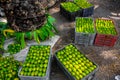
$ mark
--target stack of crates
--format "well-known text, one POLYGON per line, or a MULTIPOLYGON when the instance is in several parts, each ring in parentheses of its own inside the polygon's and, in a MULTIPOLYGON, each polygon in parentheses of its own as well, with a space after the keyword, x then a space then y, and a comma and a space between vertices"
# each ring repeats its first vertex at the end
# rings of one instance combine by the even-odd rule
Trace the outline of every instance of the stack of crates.
POLYGON ((87 18, 83 17, 85 18, 77 17, 76 19, 75 32, 75 43, 78 44, 82 44, 87 46, 88 45, 93 45, 96 34, 96 32, 94 26, 94 22, 92 18, 87 18))
POLYGON ((78 1, 74 0, 75 1, 65 2, 61 3, 60 6, 60 14, 62 15, 70 21, 75 21, 75 18, 78 17, 87 17, 93 15, 94 11, 94 6, 87 1, 83 0, 85 1, 84 6, 82 3, 81 5, 81 0, 78 1))
POLYGON ((93 20, 92 18, 87 18, 84 17, 80 18, 82 17, 78 17, 76 18, 75 33, 75 43, 78 44, 90 45, 103 46, 107 46, 111 47, 114 46, 118 38, 118 33, 117 29, 113 20, 108 19, 98 18, 93 20), (92 32, 88 32, 92 29, 90 27, 91 25, 93 29, 94 27, 94 31, 92 32), (85 21, 81 22, 83 20, 81 19, 86 19, 86 20, 88 19, 88 21, 84 22, 85 21), (82 29, 82 32, 81 29, 78 29, 77 28, 79 25, 79 28, 83 28, 82 29), (78 20, 79 18, 79 22, 78 20), (83 30, 84 29, 86 30, 83 30))

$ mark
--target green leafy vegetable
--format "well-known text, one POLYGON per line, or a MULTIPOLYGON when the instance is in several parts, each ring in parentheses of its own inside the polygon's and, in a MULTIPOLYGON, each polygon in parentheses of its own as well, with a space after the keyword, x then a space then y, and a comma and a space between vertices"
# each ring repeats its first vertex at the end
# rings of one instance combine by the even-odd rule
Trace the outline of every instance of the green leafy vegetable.
POLYGON ((26 32, 26 34, 25 34, 27 38, 31 40, 32 38, 32 32, 26 32))
POLYGON ((40 39, 45 40, 44 34, 43 36, 42 33, 44 33, 40 30, 38 30, 38 35, 40 39))
POLYGON ((24 40, 25 33, 21 33, 21 40, 20 38, 21 42, 21 47, 24 48, 25 46, 25 38, 24 40))
POLYGON ((15 32, 16 40, 18 43, 20 41, 22 34, 21 32, 15 32))
POLYGON ((36 31, 34 31, 34 38, 37 43, 40 43, 38 35, 36 31))
MULTIPOLYGON (((47 22, 42 26, 38 29, 33 31, 27 32, 15 32, 13 33, 17 42, 20 43, 22 48, 24 48, 26 44, 25 43, 25 38, 30 39, 30 41, 33 37, 35 41, 39 43, 40 43, 40 40, 44 40, 50 37, 54 36, 54 35, 53 31, 58 32, 55 27, 54 25, 55 19, 51 16, 48 14, 46 14, 47 18, 47 22)), ((7 30, 5 31, 9 31, 9 32, 13 30, 7 30)))

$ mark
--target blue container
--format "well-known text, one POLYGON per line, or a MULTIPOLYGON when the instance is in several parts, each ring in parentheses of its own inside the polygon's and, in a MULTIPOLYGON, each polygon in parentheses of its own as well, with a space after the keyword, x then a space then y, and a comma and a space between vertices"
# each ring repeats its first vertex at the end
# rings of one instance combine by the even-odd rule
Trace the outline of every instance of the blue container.
POLYGON ((82 9, 75 12, 70 12, 66 10, 61 6, 63 5, 60 5, 60 14, 64 16, 64 17, 70 21, 75 21, 75 18, 78 17, 82 17, 82 9))
POLYGON ((81 16, 86 17, 93 15, 94 11, 94 6, 91 6, 91 7, 83 9, 83 15, 81 16))

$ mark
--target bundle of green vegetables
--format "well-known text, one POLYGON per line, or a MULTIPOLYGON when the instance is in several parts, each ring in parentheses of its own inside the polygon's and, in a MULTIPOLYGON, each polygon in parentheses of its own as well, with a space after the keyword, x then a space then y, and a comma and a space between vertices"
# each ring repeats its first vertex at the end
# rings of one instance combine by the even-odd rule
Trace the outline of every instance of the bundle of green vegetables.
POLYGON ((34 39, 37 43, 41 43, 40 42, 41 39, 42 41, 50 37, 54 36, 54 32, 58 32, 57 31, 53 23, 55 22, 55 19, 51 16, 49 14, 45 15, 47 16, 47 20, 45 24, 40 28, 36 30, 27 32, 15 32, 14 30, 10 29, 5 29, 3 32, 3 33, 5 37, 9 37, 8 33, 15 37, 16 42, 21 45, 22 49, 23 48, 26 46, 25 39, 29 39, 30 40, 34 39))
POLYGON ((0 22, 0 51, 5 49, 3 49, 3 45, 5 40, 5 36, 3 34, 3 30, 7 28, 7 23, 3 22, 0 22))

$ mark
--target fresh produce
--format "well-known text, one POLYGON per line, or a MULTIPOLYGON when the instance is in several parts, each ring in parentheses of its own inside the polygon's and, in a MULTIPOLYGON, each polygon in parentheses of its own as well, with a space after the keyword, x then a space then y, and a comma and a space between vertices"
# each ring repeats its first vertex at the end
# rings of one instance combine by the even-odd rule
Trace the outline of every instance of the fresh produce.
MULTIPOLYGON (((8 27, 7 23, 3 22, 0 22, 0 51, 5 51, 4 50, 3 45, 5 40, 5 36, 3 34, 3 30, 7 28, 8 27)), ((1 53, 2 52, 0 52, 0 53, 1 53)))
POLYGON ((84 8, 82 9, 88 8, 94 5, 90 4, 87 0, 74 0, 74 1, 79 7, 84 8))
POLYGON ((22 71, 21 69, 20 74, 22 76, 35 76, 44 77, 46 74, 47 69, 49 60, 50 52, 50 46, 31 46, 29 50, 28 54, 24 63, 22 67, 22 71))
MULTIPOLYGON (((40 40, 44 40, 50 37, 54 36, 54 32, 58 32, 57 31, 54 25, 55 19, 51 16, 49 14, 45 15, 47 16, 47 19, 46 24, 45 24, 40 28, 33 31, 23 32, 15 32, 14 30, 10 29, 6 29, 2 32, 4 33, 8 33, 13 34, 13 36, 15 37, 16 43, 17 41, 20 45, 21 44, 22 49, 23 48, 26 46, 25 39, 25 38, 30 40, 34 39, 37 43, 40 43, 40 40)), ((7 37, 9 36, 7 34, 3 34, 7 37)))
POLYGON ((66 10, 70 12, 75 12, 81 9, 77 6, 77 5, 72 2, 63 2, 65 3, 61 3, 62 7, 66 10))
POLYGON ((106 34, 117 35, 117 33, 115 29, 115 26, 112 20, 100 19, 96 19, 95 23, 97 32, 101 34, 106 34))
POLYGON ((19 62, 15 60, 14 59, 14 58, 10 56, 11 57, 0 57, 0 80, 19 80, 18 75, 18 70, 21 65, 21 62, 19 62))
POLYGON ((14 42, 13 44, 9 44, 8 47, 8 51, 10 54, 14 54, 18 52, 20 52, 21 48, 22 49, 21 45, 16 43, 16 45, 14 42))
POLYGON ((90 33, 94 33, 94 26, 93 19, 91 18, 76 18, 76 32, 90 33))
POLYGON ((3 46, 5 38, 1 33, 0 35, 0 51, 4 49, 3 46))
POLYGON ((56 53, 56 55, 57 57, 64 66, 68 71, 76 80, 80 80, 84 77, 86 76, 94 70, 95 70, 97 66, 94 64, 88 59, 80 52, 78 50, 74 45, 70 44, 71 45, 68 45, 64 48, 56 53))

